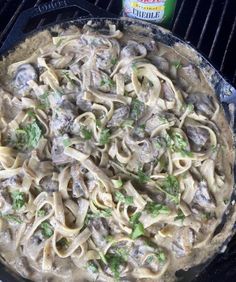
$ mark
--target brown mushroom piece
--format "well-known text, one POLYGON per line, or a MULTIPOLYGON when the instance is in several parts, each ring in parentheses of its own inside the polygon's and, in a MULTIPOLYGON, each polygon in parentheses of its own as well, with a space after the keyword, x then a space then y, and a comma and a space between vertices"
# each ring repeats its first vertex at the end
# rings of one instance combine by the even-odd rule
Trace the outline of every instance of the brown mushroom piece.
POLYGON ((127 106, 122 106, 115 110, 113 114, 111 119, 110 120, 107 125, 107 127, 111 127, 120 126, 125 120, 126 119, 128 118, 129 114, 129 107, 127 106))
MULTIPOLYGON (((65 278, 71 278, 72 275, 73 263, 70 258, 64 258, 62 259, 56 256, 53 262, 53 273, 57 276, 61 278, 67 279, 65 278)), ((72 279, 68 280, 71 281, 71 280, 72 279)))
POLYGON ((84 180, 84 178, 81 172, 80 171, 79 166, 80 165, 76 164, 72 166, 71 167, 71 174, 73 182, 72 187, 72 196, 75 198, 84 197, 88 197, 88 190, 84 180))
POLYGON ((208 189, 208 187, 206 181, 200 181, 197 186, 197 190, 196 191, 193 199, 193 203, 197 204, 198 205, 203 208, 210 209, 211 209, 215 208, 215 204, 213 198, 213 197, 210 193, 208 189))
POLYGON ((189 97, 186 98, 186 102, 190 104, 193 104, 195 109, 198 112, 196 113, 202 114, 210 118, 214 113, 215 112, 215 108, 213 102, 213 97, 211 97, 204 93, 193 93, 187 96, 189 97))
POLYGON ((5 230, 1 230, 0 233, 0 243, 1 249, 3 246, 3 248, 7 246, 8 244, 12 242, 12 237, 11 230, 9 229, 3 229, 5 230))
POLYGON ((76 94, 76 104, 81 111, 86 112, 90 112, 92 109, 92 104, 91 102, 86 100, 82 97, 84 97, 84 93, 85 92, 81 91, 76 94))
POLYGON ((35 81, 38 79, 38 75, 34 67, 30 64, 24 64, 22 65, 21 65, 17 68, 16 73, 14 79, 14 83, 16 87, 16 88, 21 89, 27 88, 29 86, 28 83, 28 82, 32 80, 35 81))
POLYGON ((185 227, 181 227, 176 233, 176 238, 172 243, 172 250, 176 257, 182 257, 188 255, 191 251, 195 239, 195 235, 193 230, 191 228, 185 227))
POLYGON ((158 151, 148 139, 143 139, 145 140, 141 141, 135 150, 135 151, 138 156, 140 162, 143 163, 148 163, 154 160, 158 155, 158 151))
POLYGON ((109 227, 107 222, 105 218, 96 218, 92 220, 91 220, 89 224, 89 228, 90 228, 92 234, 92 238, 97 247, 102 248, 107 244, 107 242, 106 238, 109 234, 109 227))
POLYGON ((67 100, 63 100, 59 107, 56 110, 53 114, 51 124, 51 128, 53 132, 56 136, 62 135, 62 134, 70 132, 73 122, 77 114, 77 112, 75 106, 71 102, 67 100))
POLYGON ((53 163, 60 165, 68 163, 72 161, 72 158, 71 158, 64 154, 64 147, 63 142, 64 138, 62 137, 57 137, 53 139, 51 153, 53 163))
POLYGON ((186 127, 186 131, 188 138, 189 138, 191 147, 193 150, 194 151, 198 152, 202 150, 207 148, 207 144, 209 140, 209 133, 206 129, 198 127, 188 126, 186 127))
POLYGON ((12 200, 9 193, 5 190, 4 191, 0 191, 0 205, 1 213, 4 214, 11 213, 13 208, 12 205, 12 200))
POLYGON ((191 64, 187 65, 189 66, 185 66, 178 69, 178 76, 180 84, 185 88, 187 88, 190 86, 188 85, 194 86, 198 85, 200 82, 200 77, 198 71, 195 66, 194 66, 191 64))
POLYGON ((157 272, 160 268, 160 262, 158 259, 158 255, 161 251, 163 253, 155 243, 151 242, 149 243, 143 239, 139 239, 134 242, 134 245, 130 253, 130 260, 132 264, 136 265, 136 267, 144 266, 151 269, 153 272, 157 272))
POLYGON ((30 238, 27 243, 27 248, 25 248, 25 255, 26 253, 28 258, 29 256, 32 260, 36 261, 40 255, 42 250, 43 250, 45 241, 44 235, 43 237, 41 230, 37 230, 30 238))
POLYGON ((46 191, 48 193, 52 193, 58 191, 59 187, 58 186, 58 182, 54 181, 53 181, 51 176, 47 176, 43 177, 40 181, 40 186, 42 187, 43 191, 46 191))
POLYGON ((147 54, 147 50, 146 49, 143 45, 136 42, 129 40, 127 44, 121 51, 121 58, 130 58, 140 56, 145 56, 147 54))
POLYGON ((28 260, 26 256, 22 256, 20 257, 16 257, 15 264, 15 266, 18 271, 22 276, 26 278, 30 278, 33 275, 34 271, 31 267, 28 260))

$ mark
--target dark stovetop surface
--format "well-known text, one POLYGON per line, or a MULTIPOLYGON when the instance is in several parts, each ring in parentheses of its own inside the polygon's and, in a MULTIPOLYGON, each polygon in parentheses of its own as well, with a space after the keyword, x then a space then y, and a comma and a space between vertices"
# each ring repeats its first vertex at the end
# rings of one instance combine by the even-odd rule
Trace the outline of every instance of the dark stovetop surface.
MULTIPOLYGON (((189 42, 209 60, 223 75, 231 84, 236 85, 236 4, 236 0, 177 0, 177 6, 175 16, 170 28, 174 34, 189 42)), ((236 281, 236 234, 232 239, 226 251, 222 254, 218 254, 214 260, 208 265, 194 281, 197 282, 231 282, 236 281)), ((12 26, 21 12, 26 9, 48 2, 55 2, 46 0, 0 0, 0 47, 2 46, 12 26)), ((73 7, 73 8, 64 9, 63 11, 51 12, 42 17, 40 15, 28 23, 24 32, 28 32, 38 27, 41 27, 52 22, 60 21, 62 17, 65 19, 74 19, 81 16, 88 17, 97 14, 90 13, 83 9, 73 7)), ((121 15, 122 0, 87 0, 91 4, 95 5, 110 13, 118 16, 121 15)), ((22 281, 13 279, 5 273, 0 266, 0 280, 7 282, 22 281)), ((192 281, 193 277, 187 277, 185 281, 192 281)), ((84 2, 84 0, 77 0, 78 4, 84 2)), ((65 2, 68 0, 60 0, 60 2, 65 2)))

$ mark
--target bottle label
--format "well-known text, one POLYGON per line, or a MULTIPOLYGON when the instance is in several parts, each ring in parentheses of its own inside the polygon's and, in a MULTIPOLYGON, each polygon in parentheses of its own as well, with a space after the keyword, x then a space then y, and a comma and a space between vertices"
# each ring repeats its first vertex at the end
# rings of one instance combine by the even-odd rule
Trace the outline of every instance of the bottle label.
POLYGON ((165 4, 166 0, 123 0, 123 3, 124 15, 129 17, 138 18, 144 20, 159 22, 163 21, 165 9, 165 4))

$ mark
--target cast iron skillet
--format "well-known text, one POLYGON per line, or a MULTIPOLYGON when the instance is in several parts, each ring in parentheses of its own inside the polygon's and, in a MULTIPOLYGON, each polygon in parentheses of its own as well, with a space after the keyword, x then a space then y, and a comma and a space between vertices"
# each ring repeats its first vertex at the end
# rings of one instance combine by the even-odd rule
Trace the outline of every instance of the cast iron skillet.
MULTIPOLYGON (((222 104, 227 119, 232 129, 234 136, 236 133, 236 128, 235 119, 236 113, 234 109, 236 106, 236 89, 228 83, 212 65, 200 54, 192 48, 189 44, 178 38, 168 31, 153 24, 137 20, 125 18, 119 18, 95 6, 84 0, 83 1, 71 0, 56 0, 24 11, 18 18, 3 45, 0 49, 0 56, 6 55, 13 50, 17 43, 21 42, 27 37, 41 30, 42 29, 36 29, 30 33, 24 33, 24 30, 30 20, 34 18, 56 10, 62 10, 66 8, 75 6, 87 12, 92 20, 97 23, 100 28, 104 28, 104 24, 107 19, 117 25, 121 31, 125 25, 126 28, 134 25, 138 26, 140 35, 149 36, 151 35, 155 41, 161 42, 169 46, 173 47, 177 45, 181 45, 189 55, 189 57, 194 58, 193 62, 203 71, 214 88, 219 102, 222 104)), ((208 261, 200 265, 194 267, 186 271, 181 270, 176 273, 177 281, 186 282, 200 282, 197 276, 204 271, 207 265, 213 262, 214 257, 208 259, 208 261)), ((0 263, 0 278, 3 282, 7 282, 28 281, 11 272, 4 266, 0 263)), ((65 28, 72 24, 82 26, 87 22, 88 18, 80 18, 72 21, 63 19, 55 24, 60 24, 65 28)), ((222 229, 227 220, 233 212, 233 208, 230 204, 220 224, 215 231, 215 235, 219 233, 222 229)), ((226 247, 236 230, 236 226, 235 224, 227 239, 219 250, 219 252, 226 247)), ((236 191, 234 191, 231 198, 231 201, 236 201, 236 191)), ((234 174, 234 178, 236 178, 236 165, 235 163, 233 168, 234 174)), ((49 24, 45 27, 53 26, 49 24)))

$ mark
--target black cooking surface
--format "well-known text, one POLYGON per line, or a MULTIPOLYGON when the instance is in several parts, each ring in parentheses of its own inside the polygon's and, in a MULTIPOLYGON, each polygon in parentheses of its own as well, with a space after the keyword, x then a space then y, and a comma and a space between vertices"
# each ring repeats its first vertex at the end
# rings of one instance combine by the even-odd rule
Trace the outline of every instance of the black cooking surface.
MULTIPOLYGON (((177 6, 175 16, 172 23, 169 27, 175 35, 189 42, 209 60, 222 74, 231 84, 236 85, 236 0, 177 0, 177 6)), ((18 18, 19 14, 27 9, 51 2, 49 5, 41 7, 38 11, 38 15, 28 21, 22 31, 17 29, 16 35, 30 32, 36 29, 62 20, 73 19, 80 17, 89 17, 101 15, 113 16, 118 16, 122 15, 122 0, 76 0, 78 7, 72 7, 55 11, 50 11, 42 16, 39 12, 44 8, 48 10, 49 6, 56 2, 62 5, 69 0, 52 1, 44 0, 0 0, 0 48, 6 44, 10 30, 18 18), (100 7, 103 10, 95 10, 100 7), (86 3, 91 5, 82 5, 86 3)), ((214 282, 218 281, 231 282, 236 281, 236 236, 234 236, 225 252, 216 256, 216 257, 201 273, 196 279, 194 276, 187 276, 184 281, 205 282, 214 282)), ((0 266, 0 280, 6 282, 23 281, 11 277, 0 266)))

